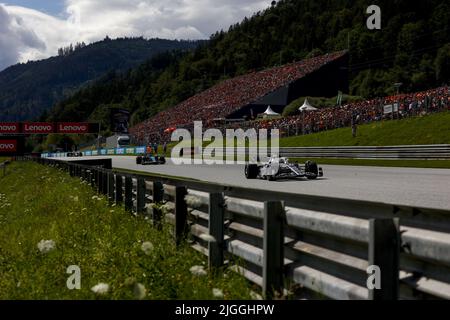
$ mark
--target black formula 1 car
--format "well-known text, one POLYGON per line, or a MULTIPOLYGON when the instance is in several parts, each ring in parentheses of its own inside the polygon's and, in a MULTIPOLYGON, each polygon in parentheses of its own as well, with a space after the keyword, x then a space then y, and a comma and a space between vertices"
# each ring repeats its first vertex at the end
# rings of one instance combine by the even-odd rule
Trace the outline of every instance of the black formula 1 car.
POLYGON ((165 164, 166 162, 166 160, 164 156, 160 156, 156 155, 144 154, 146 155, 138 156, 136 158, 136 164, 139 165, 154 165, 165 164))
POLYGON ((67 153, 67 157, 83 157, 83 153, 79 151, 74 151, 76 152, 69 152, 67 153))
POLYGON ((307 161, 303 166, 297 163, 290 163, 288 159, 286 158, 271 157, 267 162, 260 164, 245 164, 245 175, 247 179, 255 179, 257 178, 272 181, 279 179, 288 179, 303 178, 305 177, 310 180, 313 180, 323 176, 323 170, 315 162, 307 161))

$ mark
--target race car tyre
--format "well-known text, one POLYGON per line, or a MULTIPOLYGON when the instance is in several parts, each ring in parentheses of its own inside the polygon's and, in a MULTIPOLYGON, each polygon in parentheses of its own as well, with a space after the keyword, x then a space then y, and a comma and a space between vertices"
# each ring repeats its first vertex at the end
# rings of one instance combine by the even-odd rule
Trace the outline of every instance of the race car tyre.
POLYGON ((136 159, 136 163, 137 165, 142 164, 142 157, 140 156, 139 155, 136 159))
POLYGON ((162 157, 159 157, 159 160, 160 164, 165 164, 166 162, 166 160, 164 156, 160 156, 162 157))
POLYGON ((305 166, 305 171, 307 179, 313 180, 317 178, 319 174, 318 166, 317 163, 316 163, 312 161, 306 161, 305 166))
POLYGON ((247 179, 256 179, 258 175, 258 166, 255 164, 246 164, 245 167, 245 175, 247 179))
POLYGON ((264 177, 267 179, 265 180, 270 181, 275 181, 275 176, 271 175, 268 175, 264 177))

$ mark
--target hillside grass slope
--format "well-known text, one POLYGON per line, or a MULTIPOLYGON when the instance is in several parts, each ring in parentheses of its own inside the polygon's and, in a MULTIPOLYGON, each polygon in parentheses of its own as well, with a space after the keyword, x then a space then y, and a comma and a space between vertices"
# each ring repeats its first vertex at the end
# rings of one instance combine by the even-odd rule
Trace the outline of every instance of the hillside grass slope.
POLYGON ((334 146, 382 146, 405 145, 442 144, 450 144, 450 111, 448 111, 429 115, 399 120, 393 120, 377 122, 358 126, 357 131, 357 136, 353 139, 352 130, 350 127, 327 131, 308 135, 283 138, 280 141, 280 147, 299 147, 334 146))

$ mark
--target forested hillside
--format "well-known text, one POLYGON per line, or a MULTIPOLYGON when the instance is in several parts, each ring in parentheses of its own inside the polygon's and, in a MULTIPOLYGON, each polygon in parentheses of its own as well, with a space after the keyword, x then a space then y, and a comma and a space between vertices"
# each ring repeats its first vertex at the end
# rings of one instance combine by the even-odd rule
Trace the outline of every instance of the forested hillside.
POLYGON ((109 71, 121 72, 138 65, 156 54, 170 50, 182 50, 195 47, 198 42, 188 41, 176 41, 157 39, 146 40, 142 38, 127 38, 112 40, 107 37, 102 41, 90 45, 78 44, 60 49, 57 56, 44 60, 16 65, 8 68, 0 73, 0 120, 28 120, 37 118, 59 101, 70 96, 84 84, 90 81, 95 80, 109 71))
POLYGON ((403 82, 401 90, 407 92, 420 90, 441 85, 449 81, 450 59, 450 3, 444 0, 413 1, 401 0, 394 1, 390 0, 285 0, 231 27, 226 31, 219 31, 211 37, 210 41, 185 56, 158 57, 124 75, 112 74, 92 86, 81 91, 56 106, 50 117, 59 120, 80 119, 101 120, 107 122, 107 109, 112 106, 121 106, 134 112, 133 123, 139 122, 211 86, 220 80, 251 71, 285 63, 324 53, 347 49, 350 53, 350 94, 367 98, 394 93, 393 83, 403 82), (382 30, 369 30, 366 26, 366 8, 372 4, 380 5, 382 12, 382 30))

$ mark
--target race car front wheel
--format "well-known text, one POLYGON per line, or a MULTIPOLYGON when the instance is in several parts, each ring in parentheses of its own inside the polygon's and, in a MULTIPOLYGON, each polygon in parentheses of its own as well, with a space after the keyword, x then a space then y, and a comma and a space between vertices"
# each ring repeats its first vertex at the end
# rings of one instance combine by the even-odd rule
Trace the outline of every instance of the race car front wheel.
POLYGON ((247 179, 256 179, 258 175, 258 166, 255 164, 246 164, 245 167, 245 175, 247 179))
POLYGON ((307 161, 305 164, 305 172, 307 179, 313 180, 317 178, 319 174, 318 166, 317 163, 316 163, 312 161, 307 161))
POLYGON ((136 159, 136 163, 137 165, 142 164, 142 157, 140 156, 139 155, 136 159))

